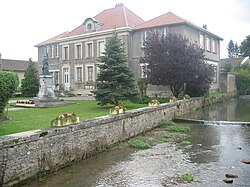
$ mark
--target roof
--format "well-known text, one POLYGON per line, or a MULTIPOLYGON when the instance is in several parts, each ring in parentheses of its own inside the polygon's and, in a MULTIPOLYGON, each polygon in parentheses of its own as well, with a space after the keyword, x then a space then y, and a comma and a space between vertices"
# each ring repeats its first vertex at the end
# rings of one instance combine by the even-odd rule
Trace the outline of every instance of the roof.
MULTIPOLYGON (((119 6, 114 7, 116 8, 107 9, 103 11, 94 17, 98 22, 102 23, 102 26, 99 31, 109 30, 112 29, 116 28, 129 27, 134 28, 135 26, 144 22, 144 20, 142 19, 123 5, 119 5, 119 6)), ((65 37, 77 36, 78 35, 84 34, 84 25, 82 24, 64 36, 65 37)))
POLYGON ((154 27, 170 24, 184 23, 187 22, 186 20, 176 15, 171 12, 167 12, 169 13, 166 13, 162 15, 148 21, 136 26, 136 29, 138 29, 154 27))
POLYGON ((225 67, 226 64, 231 64, 232 67, 237 67, 245 58, 245 63, 246 63, 250 64, 250 58, 244 57, 241 57, 237 58, 230 58, 220 59, 220 64, 222 68, 225 67))
MULTIPOLYGON (((23 72, 27 70, 25 69, 27 69, 29 65, 29 61, 18 60, 2 59, 2 70, 20 71, 24 71, 23 72)), ((36 67, 38 64, 38 62, 33 61, 36 67)))
POLYGON ((60 34, 54 37, 40 43, 34 46, 36 46, 36 47, 45 45, 49 44, 58 43, 58 41, 57 40, 65 36, 68 32, 68 31, 65 32, 60 34))

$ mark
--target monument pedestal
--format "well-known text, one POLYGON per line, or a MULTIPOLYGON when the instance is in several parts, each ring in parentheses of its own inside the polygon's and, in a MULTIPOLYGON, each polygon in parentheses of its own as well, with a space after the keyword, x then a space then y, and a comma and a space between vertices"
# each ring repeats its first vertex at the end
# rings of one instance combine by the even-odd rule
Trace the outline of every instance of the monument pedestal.
POLYGON ((39 91, 37 95, 37 97, 34 97, 34 101, 37 102, 54 102, 63 101, 56 97, 54 92, 52 88, 52 76, 50 75, 42 75, 38 77, 40 78, 40 84, 39 91))

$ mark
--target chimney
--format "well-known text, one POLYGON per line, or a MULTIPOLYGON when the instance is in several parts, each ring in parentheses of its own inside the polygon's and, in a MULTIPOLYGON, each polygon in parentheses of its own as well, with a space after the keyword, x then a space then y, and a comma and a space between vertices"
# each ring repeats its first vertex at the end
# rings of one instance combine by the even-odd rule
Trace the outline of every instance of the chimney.
POLYGON ((124 6, 124 4, 123 3, 119 3, 115 5, 115 9, 117 7, 124 6))
POLYGON ((207 25, 205 24, 203 24, 202 28, 203 26, 203 29, 207 30, 207 25))

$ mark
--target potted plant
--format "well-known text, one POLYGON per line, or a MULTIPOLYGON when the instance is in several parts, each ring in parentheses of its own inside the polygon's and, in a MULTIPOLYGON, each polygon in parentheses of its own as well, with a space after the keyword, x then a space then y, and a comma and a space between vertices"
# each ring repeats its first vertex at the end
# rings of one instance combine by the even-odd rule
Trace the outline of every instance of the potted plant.
POLYGON ((51 121, 51 126, 64 126, 72 124, 80 122, 79 121, 79 117, 77 117, 75 113, 70 114, 66 113, 62 114, 57 117, 51 121))
POLYGON ((159 100, 155 99, 153 99, 149 101, 148 105, 151 106, 159 106, 160 103, 159 100))
POLYGON ((119 104, 115 106, 110 109, 110 114, 118 114, 116 115, 123 113, 125 113, 126 108, 123 104, 119 104))

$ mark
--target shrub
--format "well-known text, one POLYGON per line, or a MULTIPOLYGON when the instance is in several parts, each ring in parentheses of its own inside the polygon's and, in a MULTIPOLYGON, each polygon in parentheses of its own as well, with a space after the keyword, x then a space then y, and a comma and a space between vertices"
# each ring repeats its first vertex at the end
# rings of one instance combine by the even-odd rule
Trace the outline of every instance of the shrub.
POLYGON ((0 71, 0 106, 0 118, 2 118, 4 114, 4 110, 9 100, 13 95, 15 92, 17 88, 19 83, 17 74, 13 72, 5 71, 0 71))
POLYGON ((190 183, 194 180, 193 175, 190 173, 184 173, 186 174, 182 174, 180 177, 182 181, 190 183))
POLYGON ((241 95, 249 94, 250 90, 250 71, 248 70, 242 69, 237 72, 236 73, 236 82, 237 88, 239 92, 240 96, 241 95))
POLYGON ((133 148, 140 149, 146 149, 150 148, 150 145, 146 143, 142 140, 136 139, 137 140, 133 140, 129 142, 129 146, 133 148))
POLYGON ((183 141, 178 144, 181 146, 186 146, 191 145, 193 144, 189 141, 183 141))

